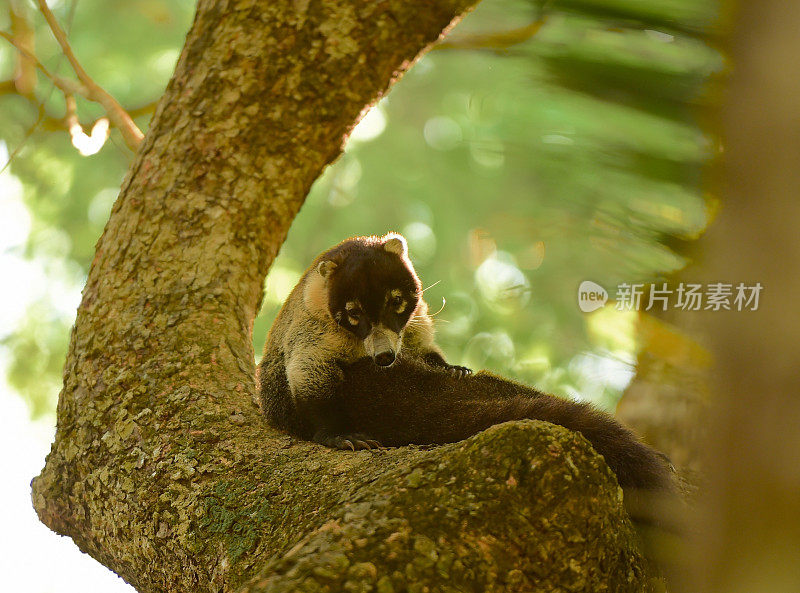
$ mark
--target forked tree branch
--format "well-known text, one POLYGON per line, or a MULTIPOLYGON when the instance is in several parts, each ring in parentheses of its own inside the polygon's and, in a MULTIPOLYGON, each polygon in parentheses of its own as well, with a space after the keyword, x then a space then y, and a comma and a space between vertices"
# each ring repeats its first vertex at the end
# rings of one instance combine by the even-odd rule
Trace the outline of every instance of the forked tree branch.
MULTIPOLYGON (((55 132, 68 131, 71 121, 68 121, 69 112, 62 117, 57 117, 47 113, 41 120, 41 128, 46 131, 51 132, 55 132)), ((16 86, 15 80, 5 80, 0 82, 0 95, 11 94, 17 95, 26 99, 34 105, 37 109, 41 109, 41 105, 36 98, 26 94, 21 94, 18 90, 16 86)), ((153 101, 136 108, 126 109, 126 111, 132 119, 145 115, 154 113, 158 101, 153 101)), ((74 90, 73 86, 67 87, 60 78, 57 82, 53 81, 55 86, 67 94, 72 94, 61 87, 66 87, 74 90)), ((97 124, 99 118, 87 123, 78 122, 82 127, 90 129, 97 124)), ((0 31, 0 36, 6 38, 6 33, 0 31)), ((38 61, 33 63, 34 67, 39 67, 38 61)), ((111 126, 116 128, 116 124, 112 120, 111 126)), ((49 77, 49 70, 44 74, 49 77)))
MULTIPOLYGON (((54 117, 43 112, 44 106, 39 103, 33 94, 20 92, 15 80, 4 81, 0 82, 0 94, 18 94, 31 102, 41 111, 36 125, 42 124, 45 130, 71 131, 76 124, 83 128, 92 129, 103 118, 98 118, 88 125, 80 124, 75 111, 74 96, 78 95, 92 101, 99 102, 97 92, 78 81, 60 76, 51 72, 40 62, 38 58, 19 42, 15 37, 4 31, 0 31, 0 36, 12 44, 22 57, 40 71, 63 93, 68 106, 64 117, 60 118, 54 117)), ((118 117, 112 119, 110 113, 106 111, 112 127, 126 126, 135 117, 154 111, 157 102, 153 102, 139 108, 129 111, 117 105, 125 117, 118 117)), ((125 128, 120 128, 128 146, 135 151, 138 145, 133 145, 129 142, 137 132, 141 134, 134 123, 134 134, 126 133, 125 128)))
POLYGON ((101 104, 104 108, 109 118, 119 129, 127 145, 135 152, 141 142, 143 135, 124 108, 106 91, 96 83, 88 74, 77 59, 68 41, 65 33, 60 26, 44 0, 37 0, 39 8, 46 20, 53 34, 77 76, 86 89, 86 97, 101 104))

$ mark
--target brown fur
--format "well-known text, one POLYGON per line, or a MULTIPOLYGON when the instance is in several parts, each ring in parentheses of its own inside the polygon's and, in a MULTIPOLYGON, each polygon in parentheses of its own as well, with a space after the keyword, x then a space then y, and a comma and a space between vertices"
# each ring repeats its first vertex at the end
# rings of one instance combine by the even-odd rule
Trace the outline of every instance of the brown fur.
POLYGON ((331 401, 331 408, 339 412, 341 434, 360 433, 389 446, 413 444, 441 444, 462 440, 496 424, 511 420, 536 419, 558 424, 583 435, 604 458, 616 475, 620 485, 626 488, 649 490, 673 490, 673 483, 669 466, 663 455, 639 441, 633 433, 607 414, 586 403, 570 401, 543 393, 531 387, 484 372, 460 379, 413 359, 400 359, 390 368, 380 368, 367 358, 343 368, 343 380, 331 401))

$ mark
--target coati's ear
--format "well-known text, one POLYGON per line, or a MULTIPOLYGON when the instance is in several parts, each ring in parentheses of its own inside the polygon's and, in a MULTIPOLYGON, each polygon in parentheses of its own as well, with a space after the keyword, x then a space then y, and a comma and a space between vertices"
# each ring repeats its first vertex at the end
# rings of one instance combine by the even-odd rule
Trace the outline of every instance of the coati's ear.
POLYGON ((404 238, 400 235, 392 233, 392 234, 387 235, 387 238, 383 244, 384 249, 389 252, 396 254, 402 257, 407 255, 407 244, 404 238))
POLYGON ((334 270, 336 269, 337 265, 336 263, 330 260, 323 260, 318 264, 316 268, 318 272, 323 278, 327 279, 334 270))

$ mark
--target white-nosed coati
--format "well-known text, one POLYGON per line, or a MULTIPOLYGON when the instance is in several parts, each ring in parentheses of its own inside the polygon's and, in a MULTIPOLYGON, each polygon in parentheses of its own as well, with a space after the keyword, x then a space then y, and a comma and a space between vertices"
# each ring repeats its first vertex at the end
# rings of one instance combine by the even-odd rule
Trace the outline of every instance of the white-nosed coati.
POLYGON ((654 490, 672 490, 671 475, 662 455, 639 441, 634 434, 608 415, 587 404, 564 400, 486 373, 470 376, 471 370, 447 364, 433 340, 433 324, 422 296, 421 284, 407 254, 406 241, 399 235, 392 233, 382 237, 359 237, 346 240, 317 257, 287 299, 270 330, 259 370, 261 407, 271 424, 295 435, 333 447, 357 449, 381 445, 438 444, 462 440, 496 423, 527 418, 552 422, 581 433, 606 460, 623 487, 654 490))
POLYGON ((382 237, 358 237, 346 240, 319 255, 305 272, 279 312, 268 335, 259 369, 260 395, 262 409, 272 424, 291 433, 332 447, 349 448, 368 448, 378 444, 373 440, 343 432, 329 408, 330 398, 343 379, 342 366, 368 356, 379 366, 391 366, 401 349, 406 355, 416 357, 457 377, 469 374, 470 369, 447 364, 433 340, 433 324, 422 296, 420 281, 408 257, 406 240, 398 234, 390 233, 382 237))

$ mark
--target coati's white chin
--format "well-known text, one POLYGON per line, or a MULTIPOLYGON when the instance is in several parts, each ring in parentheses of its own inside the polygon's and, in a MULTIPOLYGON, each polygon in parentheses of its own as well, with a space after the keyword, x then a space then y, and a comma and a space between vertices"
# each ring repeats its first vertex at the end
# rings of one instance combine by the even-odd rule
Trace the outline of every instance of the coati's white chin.
POLYGON ((380 366, 389 366, 394 362, 396 357, 400 350, 402 338, 401 335, 381 325, 378 325, 373 327, 369 334, 364 340, 364 347, 367 354, 380 366))

